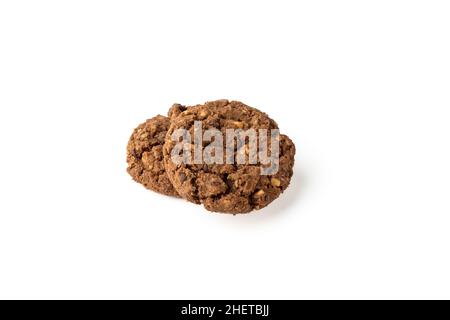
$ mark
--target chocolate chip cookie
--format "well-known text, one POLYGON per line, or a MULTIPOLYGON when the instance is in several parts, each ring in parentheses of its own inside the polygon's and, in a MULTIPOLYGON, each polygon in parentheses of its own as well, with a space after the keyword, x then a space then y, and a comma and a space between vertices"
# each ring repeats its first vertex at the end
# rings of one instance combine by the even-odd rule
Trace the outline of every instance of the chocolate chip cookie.
POLYGON ((163 147, 167 131, 170 125, 170 118, 159 115, 139 125, 134 131, 130 138, 127 148, 127 160, 128 166, 127 171, 134 180, 149 189, 165 195, 174 196, 178 197, 178 193, 176 192, 166 174, 163 161, 163 147))
MULTIPOLYGON (((223 145, 223 154, 219 155, 218 159, 223 158, 223 162, 196 161, 196 152, 205 155, 213 143, 220 139, 220 135, 226 139, 229 130, 234 129, 234 132, 249 132, 253 130, 261 132, 269 138, 270 132, 278 129, 276 122, 269 118, 267 114, 237 101, 219 100, 195 106, 183 110, 175 109, 167 135, 163 150, 166 172, 175 189, 184 199, 197 204, 203 204, 208 211, 236 214, 246 213, 263 208, 276 199, 289 185, 293 172, 295 149, 293 142, 286 135, 277 135, 275 141, 279 146, 277 157, 278 170, 269 175, 262 175, 262 169, 268 165, 259 160, 251 163, 248 144, 240 145, 234 142, 230 153, 229 145, 223 145), (212 130, 214 138, 209 139, 203 139, 198 143, 196 129, 201 124, 201 134, 206 138, 206 132, 212 130), (174 134, 184 129, 184 138, 188 136, 194 139, 187 142, 174 139, 174 134), (238 154, 244 154, 245 162, 237 162, 238 154), (179 155, 180 150, 184 152, 184 162, 175 157, 179 155), (234 163, 230 163, 230 159, 234 159, 234 163)), ((219 149, 212 149, 214 157, 219 149)), ((262 146, 258 144, 258 154, 262 146)))

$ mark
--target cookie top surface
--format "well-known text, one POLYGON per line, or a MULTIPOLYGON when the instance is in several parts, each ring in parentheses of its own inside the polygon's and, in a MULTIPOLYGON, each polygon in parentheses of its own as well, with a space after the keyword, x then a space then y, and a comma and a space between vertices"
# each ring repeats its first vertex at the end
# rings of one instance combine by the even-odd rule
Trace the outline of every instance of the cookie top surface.
POLYGON ((135 181, 142 184, 148 189, 155 191, 159 193, 171 196, 178 196, 166 174, 163 161, 163 146, 165 141, 165 137, 170 125, 170 118, 159 115, 148 120, 141 124, 136 128, 131 136, 127 146, 127 160, 128 166, 127 171, 135 181))
POLYGON ((174 119, 180 115, 180 114, 188 109, 188 107, 182 105, 177 103, 174 103, 170 109, 169 108, 168 115, 169 119, 174 119))
MULTIPOLYGON (((164 158, 166 171, 176 190, 182 197, 191 202, 204 205, 208 211, 234 214, 245 213, 265 207, 278 197, 289 185, 293 172, 295 146, 287 136, 282 135, 278 136, 279 150, 279 169, 271 175, 261 175, 262 162, 250 162, 247 156, 245 163, 230 163, 225 159, 227 154, 226 143, 227 129, 232 129, 244 131, 266 129, 269 135, 271 130, 278 129, 277 124, 264 113, 237 101, 219 100, 187 108, 172 119, 164 147, 164 158), (194 128, 200 121, 202 125, 201 132, 211 129, 221 133, 223 137, 223 149, 224 159, 223 163, 176 162, 172 156, 175 149, 180 142, 173 139, 173 134, 180 129, 186 130, 192 137, 196 136, 194 128)), ((193 138, 187 148, 193 155, 196 149, 205 152, 214 139, 204 139, 200 144, 193 138)), ((243 146, 239 147, 236 143, 231 151, 235 160, 238 153, 244 150, 249 151, 243 146)))

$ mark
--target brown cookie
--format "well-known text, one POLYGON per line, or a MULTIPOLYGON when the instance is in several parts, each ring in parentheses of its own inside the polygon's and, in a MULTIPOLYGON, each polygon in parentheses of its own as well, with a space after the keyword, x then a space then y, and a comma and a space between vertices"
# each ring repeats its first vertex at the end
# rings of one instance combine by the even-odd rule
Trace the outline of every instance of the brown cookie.
MULTIPOLYGON (((279 135, 279 170, 272 175, 261 175, 262 163, 258 162, 251 164, 248 158, 241 164, 226 162, 226 155, 225 142, 223 148, 224 159, 223 164, 212 164, 189 162, 180 163, 171 156, 174 151, 178 152, 179 141, 174 141, 171 136, 179 129, 186 129, 192 138, 191 143, 184 143, 188 154, 194 155, 196 150, 206 151, 212 141, 205 139, 200 146, 196 149, 194 142, 195 130, 194 132, 195 122, 201 121, 203 134, 207 129, 215 129, 220 132, 226 141, 227 129, 255 130, 264 129, 270 130, 278 128, 277 124, 264 113, 237 101, 219 100, 200 105, 194 106, 178 113, 178 116, 173 117, 167 135, 163 151, 166 171, 169 178, 177 191, 182 197, 191 202, 204 205, 208 211, 237 214, 250 212, 265 207, 277 198, 288 187, 293 173, 295 146, 289 138, 283 135, 279 135)), ((240 147, 235 145, 231 152, 234 160, 240 152, 249 153, 245 145, 240 147)))
POLYGON ((174 196, 178 197, 178 193, 176 192, 166 174, 163 161, 163 147, 167 131, 170 125, 170 120, 166 117, 159 115, 139 125, 134 131, 129 141, 127 148, 127 160, 128 166, 127 171, 134 180, 149 189, 165 195, 174 196))

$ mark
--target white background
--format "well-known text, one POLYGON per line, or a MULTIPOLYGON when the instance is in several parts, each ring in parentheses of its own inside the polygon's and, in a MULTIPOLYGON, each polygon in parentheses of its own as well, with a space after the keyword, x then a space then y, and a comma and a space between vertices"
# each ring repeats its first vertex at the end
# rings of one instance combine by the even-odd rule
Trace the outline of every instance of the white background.
POLYGON ((450 148, 450 6, 449 1, 165 1, 1 1, 0 11, 0 298, 60 298, 213 299, 450 298, 450 148), (172 103, 196 104, 221 98, 236 99, 268 112, 298 146, 295 175, 291 187, 276 203, 258 213, 242 216, 211 214, 199 206, 149 192, 131 180, 126 172, 125 147, 133 128, 146 119, 166 112, 172 103))

